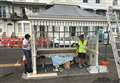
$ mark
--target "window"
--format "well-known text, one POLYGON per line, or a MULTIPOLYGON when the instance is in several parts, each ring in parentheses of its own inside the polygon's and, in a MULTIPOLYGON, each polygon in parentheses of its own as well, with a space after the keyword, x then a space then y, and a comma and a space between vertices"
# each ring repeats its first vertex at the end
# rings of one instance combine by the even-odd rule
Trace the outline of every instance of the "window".
POLYGON ((55 32, 59 32, 59 26, 54 26, 53 28, 52 26, 52 31, 55 32))
POLYGON ((2 17, 2 7, 0 5, 0 17, 2 17))
POLYGON ((118 14, 118 18, 120 21, 120 11, 118 14))
POLYGON ((41 24, 40 29, 40 38, 44 38, 45 36, 45 26, 42 26, 41 24))
POLYGON ((39 12, 39 8, 35 7, 32 9, 33 14, 34 13, 38 13, 39 12))
POLYGON ((70 28, 69 26, 69 29, 71 36, 75 36, 76 31, 76 27, 71 26, 70 28))
POLYGON ((0 17, 6 17, 6 7, 4 6, 0 6, 0 17))
POLYGON ((5 6, 3 6, 3 17, 6 17, 6 13, 5 6))
POLYGON ((113 0, 113 5, 118 5, 118 0, 113 0))
POLYGON ((22 31, 21 24, 20 22, 18 25, 18 33, 20 33, 21 35, 22 31))
POLYGON ((69 27, 66 27, 65 25, 65 32, 68 32, 69 31, 69 27))
POLYGON ((30 32, 30 28, 29 25, 30 27, 29 23, 24 23, 24 33, 29 33, 30 32))
POLYGON ((88 0, 83 0, 83 3, 88 3, 88 0))
POLYGON ((84 34, 86 34, 87 36, 88 32, 88 26, 83 26, 83 30, 84 34))
POLYGON ((100 3, 100 0, 96 0, 96 3, 100 3))

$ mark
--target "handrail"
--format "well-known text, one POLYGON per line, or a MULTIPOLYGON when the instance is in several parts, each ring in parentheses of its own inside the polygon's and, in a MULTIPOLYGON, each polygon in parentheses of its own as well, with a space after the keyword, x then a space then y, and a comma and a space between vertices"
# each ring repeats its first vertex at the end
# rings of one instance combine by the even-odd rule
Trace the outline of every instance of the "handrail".
MULTIPOLYGON (((115 62, 117 69, 119 79, 120 77, 120 69, 119 71, 120 65, 118 63, 120 59, 120 58, 118 54, 118 50, 116 44, 117 42, 114 35, 113 34, 111 27, 112 26, 110 20, 108 20, 109 28, 109 33, 110 41, 112 48, 115 61, 115 62)), ((118 23, 117 24, 118 26, 118 23)), ((117 34, 118 34, 118 33, 117 32, 117 34)))

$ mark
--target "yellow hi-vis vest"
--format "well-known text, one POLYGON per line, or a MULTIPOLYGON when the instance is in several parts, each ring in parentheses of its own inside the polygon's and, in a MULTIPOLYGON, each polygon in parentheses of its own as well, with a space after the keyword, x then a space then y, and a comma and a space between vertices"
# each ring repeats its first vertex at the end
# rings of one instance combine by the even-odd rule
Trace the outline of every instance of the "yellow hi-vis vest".
POLYGON ((83 43, 80 39, 79 44, 78 52, 81 53, 86 53, 87 52, 86 47, 87 49, 86 45, 87 47, 87 40, 84 40, 83 43))

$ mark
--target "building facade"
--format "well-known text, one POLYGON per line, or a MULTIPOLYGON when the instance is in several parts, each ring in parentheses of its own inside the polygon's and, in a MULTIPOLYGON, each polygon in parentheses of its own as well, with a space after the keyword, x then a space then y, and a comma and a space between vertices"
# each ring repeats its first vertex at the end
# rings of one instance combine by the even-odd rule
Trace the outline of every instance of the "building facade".
POLYGON ((35 2, 33 3, 29 2, 25 2, 11 1, 0 1, 0 36, 2 36, 2 35, 5 31, 5 34, 9 37, 10 37, 12 33, 18 34, 19 30, 20 31, 18 27, 19 27, 19 21, 24 20, 28 20, 28 17, 32 17, 33 15, 37 15, 41 12, 47 9, 48 7, 49 9, 49 5, 48 5, 45 3, 39 3, 35 2))
POLYGON ((7 0, 3 1, 5 0, 0 0, 0 35, 2 36, 3 33, 6 32, 6 35, 10 37, 13 32, 19 36, 21 36, 17 34, 21 31, 19 27, 20 25, 19 26, 19 21, 23 20, 27 20, 30 17, 37 16, 42 12, 53 6, 53 4, 63 4, 76 5, 81 6, 79 7, 88 11, 102 15, 106 15, 106 13, 109 7, 112 7, 115 12, 117 13, 118 19, 120 19, 120 1, 118 0, 7 0))
POLYGON ((117 13, 119 20, 120 18, 120 1, 118 0, 81 0, 80 3, 80 7, 89 11, 97 13, 97 14, 106 15, 106 13, 109 8, 110 7, 114 8, 112 9, 117 13))

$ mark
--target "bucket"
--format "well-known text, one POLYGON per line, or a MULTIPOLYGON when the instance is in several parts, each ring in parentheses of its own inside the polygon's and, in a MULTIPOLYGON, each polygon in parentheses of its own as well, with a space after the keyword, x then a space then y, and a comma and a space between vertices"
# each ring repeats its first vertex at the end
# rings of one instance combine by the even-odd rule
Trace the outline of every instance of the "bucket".
POLYGON ((101 60, 100 63, 100 65, 107 66, 109 65, 109 61, 107 60, 101 60))

